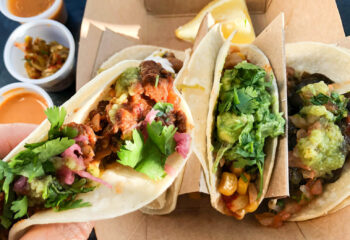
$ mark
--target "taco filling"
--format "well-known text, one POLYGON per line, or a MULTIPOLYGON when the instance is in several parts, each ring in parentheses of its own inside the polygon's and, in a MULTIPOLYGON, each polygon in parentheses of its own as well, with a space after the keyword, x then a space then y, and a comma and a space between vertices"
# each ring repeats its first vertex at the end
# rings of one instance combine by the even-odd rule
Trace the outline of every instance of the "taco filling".
POLYGON ((265 141, 268 137, 276 137, 284 133, 284 127, 285 121, 277 109, 273 107, 275 99, 271 94, 273 76, 269 76, 264 69, 245 60, 246 58, 243 54, 238 51, 233 51, 227 56, 221 78, 220 83, 220 91, 215 116, 212 143, 215 160, 212 171, 216 172, 220 168, 220 181, 217 187, 223 201, 229 213, 238 219, 242 219, 246 213, 255 211, 259 204, 259 199, 262 193, 263 179, 263 174, 265 155, 264 151, 265 141))
POLYGON ((151 56, 152 60, 145 60, 137 67, 127 69, 117 78, 107 94, 89 114, 84 123, 64 123, 66 113, 65 109, 56 107, 47 109, 46 114, 51 126, 46 141, 26 144, 25 149, 17 154, 8 162, 0 161, 0 180, 1 185, 0 202, 2 233, 20 219, 29 217, 39 211, 46 209, 53 209, 57 211, 90 206, 90 202, 84 202, 77 198, 78 194, 92 191, 99 183, 111 188, 112 186, 100 178, 104 170, 113 164, 120 164, 133 169, 156 181, 162 179, 168 174, 173 174, 173 169, 166 164, 167 157, 176 152, 184 159, 189 154, 191 137, 187 133, 189 128, 186 116, 180 107, 181 100, 173 88, 175 74, 182 68, 182 62, 171 53, 158 54, 157 56, 151 56))
POLYGON ((295 213, 299 211, 311 201, 323 193, 323 189, 326 184, 334 182, 339 178, 350 148, 350 117, 347 110, 348 99, 344 96, 332 91, 332 81, 326 77, 320 74, 312 74, 304 73, 298 76, 292 68, 288 68, 288 84, 289 124, 288 128, 289 132, 289 155, 289 177, 290 197, 285 199, 275 200, 270 200, 268 205, 270 212, 257 215, 257 218, 263 226, 279 227, 295 213))

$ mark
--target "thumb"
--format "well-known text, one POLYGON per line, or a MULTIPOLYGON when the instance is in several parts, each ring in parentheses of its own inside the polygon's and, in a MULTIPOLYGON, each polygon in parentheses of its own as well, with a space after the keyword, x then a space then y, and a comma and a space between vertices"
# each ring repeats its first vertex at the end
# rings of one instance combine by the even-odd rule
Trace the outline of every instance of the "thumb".
POLYGON ((11 124, 0 124, 0 158, 4 158, 13 148, 32 132, 38 125, 33 124, 19 123, 13 123, 11 124))
POLYGON ((20 240, 44 240, 48 239, 53 240, 87 240, 92 230, 94 224, 90 222, 85 223, 65 223, 55 224, 39 225, 35 226, 28 231, 20 240))

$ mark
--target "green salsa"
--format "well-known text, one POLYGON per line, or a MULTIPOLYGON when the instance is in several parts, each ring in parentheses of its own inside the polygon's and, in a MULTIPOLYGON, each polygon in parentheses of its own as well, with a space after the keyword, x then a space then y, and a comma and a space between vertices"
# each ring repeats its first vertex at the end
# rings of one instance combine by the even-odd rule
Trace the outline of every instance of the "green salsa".
POLYGON ((302 162, 316 172, 316 176, 322 177, 327 174, 331 174, 331 171, 335 170, 342 167, 345 161, 345 156, 343 152, 342 148, 344 144, 344 138, 338 126, 333 123, 323 119, 320 121, 321 125, 320 129, 311 130, 309 135, 299 140, 296 146, 297 152, 302 162))

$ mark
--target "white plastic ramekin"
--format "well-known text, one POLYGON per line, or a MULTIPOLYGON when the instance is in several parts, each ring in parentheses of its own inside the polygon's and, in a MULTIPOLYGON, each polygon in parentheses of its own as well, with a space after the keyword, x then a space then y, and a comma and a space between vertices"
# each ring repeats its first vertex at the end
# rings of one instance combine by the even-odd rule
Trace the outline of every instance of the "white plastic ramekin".
POLYGON ((8 18, 14 21, 16 21, 22 23, 30 22, 32 21, 44 19, 52 19, 65 23, 67 19, 67 12, 64 4, 64 0, 55 0, 55 1, 48 9, 41 13, 35 16, 31 17, 20 17, 13 14, 11 12, 8 8, 8 1, 10 0, 1 0, 0 3, 0 11, 8 18))
POLYGON ((27 23, 21 25, 12 32, 6 43, 4 51, 4 62, 7 69, 13 77, 20 81, 37 85, 48 91, 60 91, 68 87, 73 82, 73 78, 69 76, 74 66, 75 44, 73 37, 69 30, 62 24, 56 21, 46 19, 44 20, 40 20, 27 23), (55 41, 69 48, 69 54, 67 59, 62 68, 52 75, 48 77, 40 79, 30 79, 27 74, 24 65, 24 53, 15 46, 15 42, 23 43, 25 38, 27 35, 33 37, 34 40, 37 37, 43 39, 47 42, 55 41))
POLYGON ((50 97, 47 92, 46 92, 41 88, 35 85, 27 83, 12 83, 0 88, 0 103, 10 96, 7 94, 10 90, 11 92, 11 94, 16 94, 24 90, 25 91, 33 92, 41 96, 45 99, 46 102, 48 107, 52 107, 53 105, 52 99, 50 97))

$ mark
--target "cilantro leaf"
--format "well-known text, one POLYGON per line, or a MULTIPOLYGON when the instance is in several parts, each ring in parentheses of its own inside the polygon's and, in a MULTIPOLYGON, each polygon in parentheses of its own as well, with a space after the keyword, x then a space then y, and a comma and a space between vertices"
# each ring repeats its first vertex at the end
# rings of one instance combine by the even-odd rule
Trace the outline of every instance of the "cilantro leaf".
POLYGON ((4 216, 0 216, 1 225, 6 229, 8 229, 12 224, 11 220, 8 218, 4 216))
POLYGON ((243 158, 238 158, 237 161, 234 161, 233 164, 235 168, 243 168, 247 166, 252 166, 256 164, 257 162, 254 160, 247 159, 243 158))
POLYGON ((259 103, 255 98, 251 96, 252 93, 250 88, 242 88, 237 90, 238 100, 239 98, 239 103, 235 105, 240 112, 244 114, 250 114, 254 113, 255 110, 259 108, 259 103))
POLYGON ((67 201, 63 202, 63 204, 61 204, 59 209, 58 210, 58 211, 62 211, 72 209, 79 208, 88 207, 92 206, 91 203, 87 202, 83 202, 83 200, 81 199, 77 199, 79 200, 67 201))
POLYGON ((14 179, 14 175, 12 171, 8 166, 8 163, 0 160, 0 180, 3 180, 5 177, 4 183, 3 181, 1 188, 2 190, 5 194, 5 201, 7 202, 9 197, 10 191, 10 185, 13 181, 14 179))
MULTIPOLYGON (((173 104, 164 102, 160 102, 156 103, 153 107, 154 110, 157 110, 161 112, 162 113, 161 115, 171 112, 174 109, 173 104)), ((158 117, 158 114, 157 115, 158 117)))
POLYGON ((45 173, 42 164, 38 162, 37 163, 31 162, 31 163, 24 165, 20 167, 14 168, 13 171, 16 175, 19 175, 24 176, 28 178, 28 182, 30 182, 35 178, 40 177, 45 175, 45 173))
POLYGON ((12 190, 9 194, 8 201, 3 204, 3 209, 0 217, 1 223, 1 225, 7 229, 12 225, 13 213, 10 208, 11 208, 12 203, 15 195, 13 191, 12 190))
POLYGON ((155 87, 157 88, 158 87, 159 79, 159 75, 156 76, 155 87))
POLYGON ((43 142, 32 143, 30 144, 26 143, 24 147, 28 149, 32 149, 31 150, 40 146, 44 144, 45 144, 46 141, 41 141, 43 142))
POLYGON ((125 145, 122 146, 120 150, 117 154, 119 158, 118 162, 124 165, 129 166, 133 168, 139 163, 142 157, 143 141, 142 134, 141 136, 140 132, 135 129, 134 131, 133 129, 133 141, 135 142, 127 141, 126 140, 125 145))
POLYGON ((330 103, 337 107, 333 109, 331 112, 336 115, 336 120, 342 119, 342 118, 347 116, 347 104, 349 100, 349 99, 344 97, 344 96, 339 94, 335 92, 332 92, 330 96, 328 96, 322 93, 320 93, 317 95, 312 97, 310 101, 311 104, 316 105, 325 105, 329 103, 330 103))
POLYGON ((30 149, 25 149, 14 156, 8 164, 10 168, 14 168, 13 169, 31 162, 37 162, 38 158, 37 154, 30 149))
POLYGON ((260 177, 259 181, 260 183, 259 190, 257 198, 261 198, 260 197, 262 193, 263 185, 263 172, 264 162, 262 162, 258 161, 257 164, 257 165, 259 172, 260 177))
POLYGON ((75 138, 75 136, 76 138, 78 134, 78 130, 74 128, 68 126, 64 126, 61 131, 62 135, 71 139, 75 138))
POLYGON ((231 107, 235 104, 233 103, 239 103, 239 99, 238 97, 236 88, 233 88, 235 89, 229 91, 223 92, 220 96, 221 101, 219 104, 219 108, 218 106, 219 113, 222 113, 230 111, 231 107))
POLYGON ((49 135, 49 139, 52 139, 58 137, 56 136, 60 136, 60 127, 63 125, 66 114, 66 110, 62 107, 60 108, 56 106, 49 108, 45 111, 45 113, 51 125, 48 135, 49 135))
POLYGON ((28 205, 28 201, 27 196, 24 196, 22 199, 18 200, 12 202, 11 210, 15 213, 14 219, 20 218, 26 215, 27 213, 28 205))
POLYGON ((68 209, 84 207, 90 206, 90 203, 86 202, 82 203, 82 201, 76 199, 78 193, 84 193, 92 191, 95 187, 84 187, 87 182, 87 180, 83 178, 79 180, 76 178, 74 183, 70 186, 62 186, 55 177, 49 180, 51 181, 47 181, 45 186, 46 190, 45 194, 47 198, 45 202, 45 208, 52 208, 56 211, 66 210, 68 209))
POLYGON ((232 144, 222 144, 219 149, 216 156, 213 166, 213 170, 212 168, 213 173, 216 173, 218 166, 220 162, 220 161, 224 155, 226 151, 232 147, 232 144))
POLYGON ((34 152, 30 149, 25 149, 14 156, 8 164, 14 174, 24 176, 28 178, 29 182, 36 177, 39 177, 44 175, 45 174, 41 164, 38 160, 38 154, 34 152))
POLYGON ((331 99, 330 97, 322 93, 320 93, 317 95, 312 97, 310 101, 313 105, 323 105, 328 103, 331 99))
POLYGON ((238 70, 237 78, 239 78, 242 85, 247 86, 251 86, 259 84, 264 84, 264 79, 266 75, 266 71, 260 67, 256 65, 244 61, 239 63, 234 68, 238 70))
POLYGON ((143 156, 144 156, 141 162, 136 166, 135 170, 145 174, 149 177, 154 180, 158 180, 164 177, 166 174, 164 170, 165 160, 166 162, 166 156, 163 155, 160 151, 158 147, 151 141, 147 141, 144 148, 143 156))
POLYGON ((167 156, 171 155, 175 150, 176 143, 174 139, 174 133, 175 135, 177 129, 172 125, 168 126, 164 126, 163 127, 162 122, 153 121, 152 123, 147 125, 147 130, 149 137, 155 144, 161 152, 163 154, 167 156))
POLYGON ((46 142, 42 145, 32 150, 33 152, 38 154, 38 157, 39 161, 43 162, 50 159, 50 158, 60 154, 63 152, 75 143, 75 141, 71 139, 65 138, 55 138, 57 139, 50 140, 46 142))

